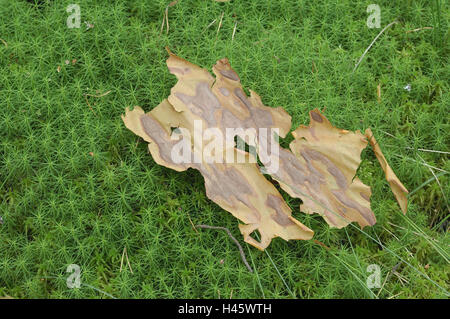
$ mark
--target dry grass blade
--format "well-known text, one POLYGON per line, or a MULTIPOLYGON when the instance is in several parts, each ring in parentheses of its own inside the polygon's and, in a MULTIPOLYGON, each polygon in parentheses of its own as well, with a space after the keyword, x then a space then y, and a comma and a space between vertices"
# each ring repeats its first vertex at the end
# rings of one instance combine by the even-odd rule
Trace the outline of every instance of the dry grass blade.
POLYGON ((203 33, 214 24, 217 20, 217 18, 213 20, 208 26, 203 29, 202 33, 203 33))
POLYGON ((381 85, 380 82, 377 86, 377 100, 379 104, 381 101, 381 85))
POLYGON ((232 41, 234 41, 234 37, 236 32, 237 25, 237 21, 236 20, 234 27, 232 35, 232 41))
MULTIPOLYGON (((419 148, 417 148, 417 151, 428 152, 432 153, 436 153, 450 155, 450 152, 435 150, 419 148)), ((405 147, 406 149, 415 150, 414 148, 410 147, 405 147)))
POLYGON ((164 28, 165 18, 165 12, 163 15, 163 19, 161 24, 160 35, 161 35, 164 28))
POLYGON ((419 31, 424 30, 430 30, 434 28, 432 27, 421 27, 423 28, 418 28, 411 30, 406 31, 406 33, 410 33, 419 31))
POLYGON ((129 268, 131 273, 133 274, 133 271, 130 263, 129 260, 126 247, 124 247, 121 259, 120 271, 118 272, 122 272, 124 262, 124 258, 126 258, 127 264, 129 268))
POLYGON ((386 283, 391 276, 391 274, 397 270, 401 263, 402 262, 400 262, 396 264, 390 271, 386 277, 383 283, 376 296, 378 298, 386 283))
MULTIPOLYGON (((450 152, 449 152, 434 150, 420 148, 416 149, 420 151, 427 152, 438 153, 445 154, 449 155, 450 153, 450 152)), ((410 148, 409 147, 407 148, 412 149, 414 148, 410 148)))
POLYGON ((111 90, 108 91, 103 93, 99 95, 87 94, 85 94, 85 96, 89 96, 99 98, 107 95, 112 92, 111 91, 111 90))
POLYGON ((133 274, 133 271, 129 260, 127 251, 125 251, 126 258, 128 266, 132 274, 133 274))
POLYGON ((446 170, 430 165, 426 163, 421 162, 423 161, 418 161, 412 158, 411 158, 404 156, 403 157, 399 155, 395 154, 392 154, 392 156, 402 159, 406 159, 406 160, 418 163, 426 167, 431 168, 435 170, 437 170, 446 174, 450 174, 450 172, 446 170))
POLYGON ((316 65, 314 61, 312 61, 312 72, 313 74, 318 72, 317 66, 316 65))
MULTIPOLYGON (((448 203, 446 194, 445 193, 439 180, 434 171, 431 167, 428 166, 428 168, 432 174, 434 178, 435 178, 438 185, 444 198, 446 204, 447 210, 448 211, 450 212, 450 209, 447 203, 448 203)), ((427 164, 423 158, 419 155, 417 156, 422 160, 424 164, 427 164)))
POLYGON ((168 10, 169 6, 167 6, 165 10, 165 14, 166 28, 166 33, 167 35, 169 31, 169 27, 168 14, 168 10))
POLYGON ((397 297, 403 293, 403 291, 395 295, 389 297, 386 299, 393 299, 397 297))
MULTIPOLYGON (((429 149, 419 148, 416 149, 408 146, 405 147, 405 148, 410 150, 414 150, 426 152, 437 153, 450 155, 450 152, 429 149)), ((379 131, 391 137, 398 139, 399 138, 387 132, 381 130, 379 131)))
POLYGON ((121 259, 120 270, 119 272, 122 272, 123 267, 123 263, 126 249, 126 247, 124 247, 121 259))
MULTIPOLYGON (((413 231, 411 231, 411 233, 417 236, 422 236, 420 237, 431 239, 429 240, 438 241, 434 238, 430 237, 429 236, 425 234, 421 234, 417 232, 413 231)), ((389 224, 392 226, 393 226, 406 231, 410 231, 407 228, 394 224, 391 222, 386 222, 389 224)))
POLYGON ((222 25, 223 18, 224 14, 224 13, 223 11, 220 18, 219 25, 217 30, 216 39, 218 35, 221 27, 222 25))
POLYGON ((353 70, 353 72, 357 69, 359 65, 367 53, 376 41, 384 32, 386 30, 393 25, 399 23, 395 20, 382 29, 380 32, 374 39, 371 43, 366 49, 356 64, 353 70))

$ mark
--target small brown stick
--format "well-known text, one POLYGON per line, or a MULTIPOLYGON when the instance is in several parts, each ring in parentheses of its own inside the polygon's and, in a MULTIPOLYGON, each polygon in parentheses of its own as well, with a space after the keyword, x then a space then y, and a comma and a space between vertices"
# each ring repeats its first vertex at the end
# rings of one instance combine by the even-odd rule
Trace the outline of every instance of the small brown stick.
POLYGON ((97 115, 91 106, 87 98, 87 94, 84 94, 84 99, 85 97, 86 102, 90 109, 92 111, 95 116, 97 116, 97 115))
POLYGON ((314 240, 315 243, 321 246, 327 250, 330 250, 331 248, 327 246, 323 243, 317 240, 314 240))
POLYGON ((406 33, 410 33, 419 31, 424 30, 429 30, 434 28, 432 27, 421 27, 423 28, 418 28, 411 30, 406 31, 406 33))
POLYGON ((245 254, 240 244, 233 236, 228 228, 216 226, 202 225, 196 225, 197 228, 212 229, 222 230, 226 231, 228 235, 235 243, 238 246, 241 257, 244 263, 251 273, 253 270, 246 260, 245 254))
POLYGON ((194 230, 198 235, 199 233, 197 230, 190 217, 188 213, 188 218, 194 230))
POLYGON ((107 95, 112 92, 111 91, 111 90, 108 91, 99 95, 87 94, 88 93, 84 94, 84 95, 86 102, 91 110, 94 114, 96 117, 97 115, 91 106, 89 102, 87 97, 90 96, 90 97, 94 97, 99 98, 107 95))
POLYGON ((169 30, 168 12, 168 8, 173 6, 177 4, 178 2, 178 0, 175 0, 168 4, 165 10, 165 17, 167 30, 166 28, 166 34, 168 34, 169 30))
POLYGON ((6 41, 0 38, 0 41, 6 46, 4 47, 8 47, 8 45, 6 41))

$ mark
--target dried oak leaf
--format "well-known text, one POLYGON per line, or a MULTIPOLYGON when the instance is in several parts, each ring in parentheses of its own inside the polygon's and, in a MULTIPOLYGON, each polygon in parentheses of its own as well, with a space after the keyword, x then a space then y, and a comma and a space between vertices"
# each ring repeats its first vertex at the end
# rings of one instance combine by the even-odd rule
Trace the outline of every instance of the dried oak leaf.
MULTIPOLYGON (((122 119, 129 129, 149 143, 149 150, 156 163, 180 171, 192 168, 199 170, 205 180, 206 193, 209 198, 243 222, 239 227, 245 241, 259 249, 264 250, 275 236, 286 240, 295 239, 310 239, 313 235, 313 231, 292 217, 290 209, 276 188, 262 175, 252 154, 238 149, 234 146, 234 136, 227 136, 225 128, 269 127, 284 126, 280 130, 284 136, 290 128, 290 117, 282 108, 276 109, 263 106, 259 97, 253 91, 250 99, 246 96, 239 84, 239 79, 229 66, 228 60, 224 59, 219 61, 213 69, 217 76, 215 83, 209 72, 169 52, 170 56, 167 63, 170 72, 178 78, 177 84, 172 88, 170 96, 150 112, 146 113, 139 107, 135 107, 132 111, 128 109, 122 119), (210 163, 205 160, 205 154, 194 145, 195 127, 194 120, 200 120, 203 128, 218 128, 225 140, 221 142, 235 159, 239 155, 246 157, 244 163, 229 162, 217 163, 210 163), (182 137, 187 137, 187 147, 193 151, 189 161, 183 162, 174 161, 172 154, 182 137), (251 233, 257 229, 261 235, 260 242, 251 237, 251 233), (180 128, 181 134, 175 134, 174 128, 180 128), (195 160, 195 156, 200 157, 200 161, 195 160)), ((245 134, 236 134, 249 141, 245 134)))

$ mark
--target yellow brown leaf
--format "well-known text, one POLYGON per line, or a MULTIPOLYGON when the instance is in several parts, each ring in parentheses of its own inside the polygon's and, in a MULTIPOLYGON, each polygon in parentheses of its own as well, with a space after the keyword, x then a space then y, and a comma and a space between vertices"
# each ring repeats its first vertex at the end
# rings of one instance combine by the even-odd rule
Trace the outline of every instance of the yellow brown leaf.
POLYGON ((365 131, 366 138, 367 137, 378 160, 382 168, 385 173, 385 177, 388 182, 393 193, 403 213, 406 214, 407 208, 407 197, 408 191, 398 178, 389 165, 385 157, 382 152, 380 147, 375 138, 370 128, 365 131))

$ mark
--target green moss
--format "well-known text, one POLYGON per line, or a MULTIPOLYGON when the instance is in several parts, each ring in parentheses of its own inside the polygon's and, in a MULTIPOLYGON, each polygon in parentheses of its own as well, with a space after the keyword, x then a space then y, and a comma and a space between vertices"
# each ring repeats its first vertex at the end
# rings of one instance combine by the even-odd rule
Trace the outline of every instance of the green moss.
POLYGON ((118 3, 80 0, 82 25, 80 29, 66 28, 66 4, 46 1, 38 7, 25 1, 5 1, 0 7, 0 36, 7 44, 0 43, 0 214, 5 222, 0 227, 0 295, 35 298, 107 298, 100 290, 117 298, 211 298, 215 297, 266 298, 300 297, 305 298, 424 298, 449 296, 439 286, 448 290, 448 208, 450 163, 447 154, 419 150, 449 151, 449 105, 448 50, 445 33, 450 10, 427 1, 408 1, 398 5, 392 1, 379 1, 383 27, 398 17, 400 23, 387 30, 377 41, 353 74, 353 66, 380 29, 366 28, 367 3, 350 1, 234 1, 226 2, 184 0, 169 9, 170 32, 159 34, 166 1, 130 1, 118 3), (228 56, 246 88, 258 92, 267 106, 282 106, 292 115, 293 127, 307 123, 309 109, 326 107, 326 115, 335 126, 353 130, 372 127, 393 169, 411 192, 408 216, 403 218, 372 152, 364 151, 359 177, 372 188, 372 207, 379 223, 363 233, 356 228, 330 229, 320 217, 298 213, 299 200, 288 200, 297 218, 316 231, 315 238, 331 248, 330 252, 311 241, 273 241, 266 254, 246 245, 244 249, 255 271, 249 274, 232 242, 223 233, 207 230, 194 231, 189 222, 225 226, 242 242, 236 219, 206 198, 202 177, 196 170, 179 173, 156 165, 143 142, 123 126, 120 116, 127 106, 139 105, 148 111, 167 96, 176 79, 166 70, 164 46, 168 46, 178 55, 210 69, 217 59, 228 56), (383 290, 366 288, 366 267, 377 263, 381 269, 383 290), (67 289, 67 265, 80 264, 82 284, 81 289, 67 289), (120 273, 123 248, 126 247, 133 274, 125 263, 120 273), (224 12, 222 28, 217 36, 217 24, 204 29, 224 12), (434 176, 424 162, 433 167, 440 180, 422 184, 434 176), (434 30, 405 31, 425 26, 434 26, 434 30), (377 101, 377 84, 381 84, 381 102, 377 101), (100 98, 83 95, 112 92, 100 98), (231 39, 235 21, 239 21, 235 38, 231 39), (95 25, 86 32, 84 20, 95 25), (411 92, 403 89, 411 83, 411 92))

